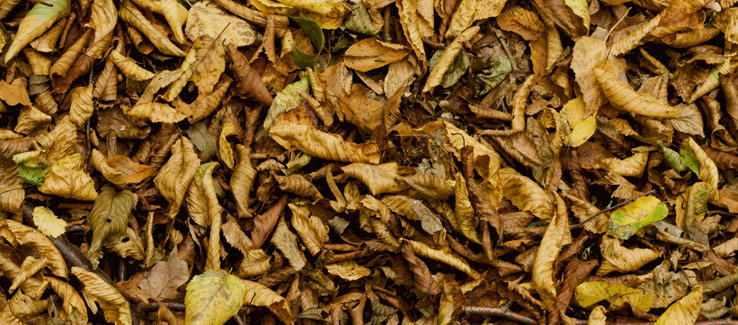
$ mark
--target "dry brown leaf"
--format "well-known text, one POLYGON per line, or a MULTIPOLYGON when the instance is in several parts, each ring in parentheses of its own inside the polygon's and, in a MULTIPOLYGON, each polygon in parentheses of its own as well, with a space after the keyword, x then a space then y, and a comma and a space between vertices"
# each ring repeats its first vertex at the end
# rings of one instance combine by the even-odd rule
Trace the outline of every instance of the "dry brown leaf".
POLYGON ((501 190, 504 197, 509 200, 520 209, 524 211, 529 211, 538 217, 545 220, 550 220, 554 215, 554 203, 550 196, 536 183, 531 179, 520 174, 512 168, 502 168, 494 177, 501 190))
POLYGON ((284 219, 280 219, 272 236, 271 242, 287 259, 292 267, 297 271, 303 269, 307 262, 304 254, 297 244, 297 236, 289 230, 288 226, 284 219))
POLYGON ((310 254, 316 256, 320 253, 324 243, 329 239, 328 234, 329 230, 328 226, 323 223, 319 217, 310 214, 310 212, 306 206, 290 203, 288 205, 292 213, 292 218, 291 220, 292 226, 296 231, 310 254))
POLYGON ((346 67, 359 71, 364 72, 370 71, 401 60, 409 54, 409 50, 404 46, 397 44, 388 43, 380 41, 375 38, 367 38, 367 39, 357 42, 347 49, 344 55, 344 60, 346 67))
POLYGON ((702 287, 699 285, 693 287, 689 294, 670 306, 659 318, 656 322, 655 325, 674 324, 694 324, 699 316, 702 305, 703 296, 702 287))
POLYGON ((355 163, 344 166, 341 168, 344 173, 350 177, 356 178, 366 185, 371 193, 375 195, 400 192, 406 188, 405 184, 398 182, 399 170, 397 162, 391 162, 386 164, 374 165, 363 163, 355 163))
POLYGON ((175 254, 170 254, 166 261, 158 261, 149 271, 147 277, 139 282, 138 287, 152 299, 157 300, 176 300, 182 298, 182 292, 178 291, 178 288, 187 282, 190 276, 190 271, 188 267, 187 262, 181 259, 175 254))
POLYGON ((480 26, 473 26, 461 33, 444 51, 431 71, 423 88, 422 92, 430 92, 437 86, 441 84, 443 77, 461 50, 465 43, 469 41, 478 34, 480 30, 480 26))
MULTIPOLYGON (((159 51, 166 55, 181 56, 179 57, 185 56, 185 53, 169 40, 167 36, 153 25, 135 5, 129 0, 124 0, 121 5, 118 13, 121 19, 134 27, 139 31, 144 34, 159 51)), ((142 3, 145 3, 145 1, 138 0, 142 3)))
POLYGON ((105 186, 95 200, 95 203, 89 215, 89 223, 93 234, 88 254, 94 268, 97 268, 99 260, 102 256, 102 245, 112 244, 118 242, 126 233, 129 216, 136 205, 138 200, 137 196, 128 190, 117 192, 113 187, 105 186))
POLYGON ((419 258, 415 254, 411 245, 404 241, 401 245, 401 249, 402 255, 409 267, 413 275, 414 282, 419 290, 424 293, 431 295, 435 295, 439 294, 441 290, 438 284, 433 277, 427 265, 419 258))
POLYGON ((263 285, 259 283, 246 280, 242 280, 246 289, 246 293, 243 302, 246 305, 261 306, 266 307, 282 321, 288 324, 293 322, 290 308, 286 299, 263 285))
POLYGON ((269 270, 271 257, 265 253, 260 249, 254 249, 248 251, 244 256, 239 265, 238 269, 235 273, 241 278, 257 276, 265 273, 269 270))
POLYGON ((182 201, 189 186, 198 170, 200 163, 199 159, 190 140, 185 137, 181 137, 172 147, 172 154, 167 162, 158 173, 154 180, 156 187, 162 195, 169 203, 168 214, 170 218, 174 218, 178 215, 182 201))
POLYGON ((231 59, 230 69, 233 70, 237 81, 236 88, 239 95, 251 97, 260 102, 266 105, 271 105, 274 99, 266 87, 261 77, 258 73, 251 68, 245 56, 233 45, 228 45, 227 47, 228 53, 231 59))
POLYGON ((123 114, 138 118, 145 118, 156 123, 175 123, 184 120, 187 116, 173 108, 169 104, 152 102, 152 103, 137 104, 132 106, 122 106, 123 114))
POLYGON ((423 243, 414 240, 402 239, 402 242, 406 242, 409 243, 413 250, 417 255, 443 263, 455 268, 465 273, 474 279, 478 279, 481 275, 471 268, 469 264, 465 260, 458 257, 452 253, 445 250, 434 249, 423 243))
POLYGON ((504 10, 497 18, 497 22, 501 29, 507 31, 516 33, 526 40, 530 41, 534 41, 540 38, 545 31, 545 27, 536 13, 517 6, 504 10))
POLYGON ((377 145, 372 143, 358 144, 346 141, 339 136, 321 131, 308 125, 283 123, 275 122, 269 130, 269 135, 287 149, 297 149, 313 157, 329 160, 348 162, 357 162, 377 164, 380 157, 377 145))
POLYGON ((571 234, 569 230, 567 207, 562 198, 557 194, 555 194, 556 202, 556 210, 547 228, 537 252, 533 265, 532 276, 536 291, 541 295, 544 304, 549 311, 554 309, 557 295, 557 281, 555 278, 554 264, 563 246, 571 243, 571 234))
POLYGON ((88 174, 81 170, 68 168, 57 165, 50 166, 49 172, 45 177, 45 183, 37 189, 42 193, 60 196, 66 198, 87 201, 95 200, 97 196, 93 180, 88 174))
POLYGON ((626 272, 637 270, 647 263, 659 257, 660 253, 651 249, 637 248, 631 249, 621 246, 620 240, 609 236, 603 236, 601 241, 600 250, 604 259, 601 266, 597 272, 597 276, 603 276, 613 271, 626 272))
POLYGON ((256 170, 252 167, 250 156, 250 150, 246 147, 242 145, 236 145, 236 150, 238 154, 238 162, 235 167, 230 182, 236 204, 237 211, 240 218, 246 218, 252 216, 250 211, 248 210, 250 194, 256 174, 256 170))
POLYGON ((84 286, 83 292, 89 297, 99 304, 102 309, 106 321, 111 323, 122 324, 132 324, 133 320, 129 303, 121 294, 116 287, 98 277, 95 273, 87 271, 79 267, 72 267, 71 271, 79 280, 84 286))
POLYGON ((257 34, 251 26, 245 21, 224 11, 218 6, 205 2, 197 2, 189 9, 185 31, 185 35, 192 41, 201 36, 206 35, 212 38, 216 38, 222 33, 221 38, 226 45, 232 44, 237 47, 247 46, 253 44, 256 40, 257 34))
POLYGON ((22 245, 27 245, 33 248, 42 256, 48 260, 47 267, 51 270, 53 274, 59 277, 67 278, 67 269, 65 261, 58 249, 47 237, 37 230, 12 220, 7 219, 2 223, 0 223, 0 229, 5 229, 3 236, 10 240, 12 243, 16 243, 22 245), (6 236, 12 234, 12 240, 6 236))
POLYGON ((647 94, 640 94, 635 91, 626 83, 618 79, 610 62, 608 61, 603 61, 593 68, 594 75, 606 98, 614 105, 629 112, 651 117, 666 118, 674 118, 679 117, 679 112, 677 107, 667 105, 662 103, 652 96, 647 94))

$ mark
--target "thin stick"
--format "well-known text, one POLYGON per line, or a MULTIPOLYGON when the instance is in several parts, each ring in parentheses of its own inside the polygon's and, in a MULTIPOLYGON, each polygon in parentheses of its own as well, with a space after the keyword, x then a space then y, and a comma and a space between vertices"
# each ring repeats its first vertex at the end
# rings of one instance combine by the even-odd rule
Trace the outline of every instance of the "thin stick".
POLYGON ((504 308, 494 307, 468 306, 463 306, 463 310, 466 315, 473 315, 494 316, 501 317, 524 324, 532 325, 539 323, 535 320, 526 316, 516 313, 504 308))
POLYGON ((570 227, 570 231, 581 227, 588 222, 601 215, 610 211, 617 209, 626 205, 634 201, 639 198, 644 196, 649 195, 655 192, 655 190, 651 190, 638 196, 639 197, 632 198, 625 201, 614 206, 609 207, 604 209, 597 213, 589 217, 583 221, 570 227))

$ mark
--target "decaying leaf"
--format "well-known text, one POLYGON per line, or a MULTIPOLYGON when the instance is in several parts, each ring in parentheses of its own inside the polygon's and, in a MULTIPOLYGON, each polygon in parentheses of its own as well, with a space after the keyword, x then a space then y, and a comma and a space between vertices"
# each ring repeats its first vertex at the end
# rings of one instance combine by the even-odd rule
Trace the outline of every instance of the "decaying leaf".
POLYGON ((95 203, 89 217, 93 235, 88 254, 93 265, 96 268, 102 255, 102 245, 117 242, 125 235, 129 217, 137 202, 136 195, 126 190, 118 192, 112 187, 108 186, 103 188, 100 194, 95 200, 95 203))
POLYGON ((154 180, 156 187, 169 202, 169 217, 174 218, 178 215, 181 204, 187 190, 197 171, 200 166, 200 162, 191 142, 185 137, 181 137, 172 147, 172 155, 167 162, 158 173, 154 180))

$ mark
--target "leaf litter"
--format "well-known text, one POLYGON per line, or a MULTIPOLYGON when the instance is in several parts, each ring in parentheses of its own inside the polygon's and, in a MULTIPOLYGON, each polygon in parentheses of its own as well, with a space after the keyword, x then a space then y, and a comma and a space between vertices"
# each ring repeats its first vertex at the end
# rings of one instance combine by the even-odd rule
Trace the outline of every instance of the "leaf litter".
POLYGON ((0 289, 0 318, 4 323, 229 324, 257 323, 408 324, 546 323, 551 324, 734 324, 737 316, 738 185, 738 71, 738 9, 731 0, 640 1, 568 0, 564 1, 294 0, 213 1, 7 0, 0 3, 2 61, 0 87, 0 272, 6 286, 0 289))

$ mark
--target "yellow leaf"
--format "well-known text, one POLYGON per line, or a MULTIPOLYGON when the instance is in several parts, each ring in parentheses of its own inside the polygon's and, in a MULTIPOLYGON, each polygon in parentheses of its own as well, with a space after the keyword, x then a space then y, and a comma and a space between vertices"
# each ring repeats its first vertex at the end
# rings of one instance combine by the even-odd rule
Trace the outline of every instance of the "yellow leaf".
POLYGON ((640 177, 644 171, 648 162, 649 150, 647 147, 638 147, 631 150, 635 153, 633 155, 624 159, 619 159, 615 157, 602 158, 595 163, 596 168, 601 168, 622 176, 629 176, 640 177))
POLYGON ((606 325, 606 318, 605 314, 606 310, 603 306, 596 306, 592 311, 589 316, 587 322, 588 325, 606 325))
POLYGON ((570 146, 574 147, 578 147, 585 143, 595 132, 597 128, 597 122, 595 116, 591 116, 586 119, 573 125, 572 131, 569 136, 569 140, 570 146))
POLYGON ((182 30, 182 26, 186 21, 188 14, 188 10, 176 0, 133 0, 137 5, 143 8, 162 15, 167 21, 176 41, 179 43, 185 43, 186 41, 182 30))
POLYGON ((55 195, 70 199, 88 201, 95 200, 97 193, 92 178, 82 170, 66 168, 58 165, 54 165, 50 167, 49 172, 46 176, 44 184, 38 188, 40 192, 47 194, 55 195))
POLYGON ((349 261, 343 261, 338 263, 325 265, 327 272, 333 275, 338 276, 345 280, 350 281, 355 281, 371 274, 371 271, 367 268, 358 264, 356 261, 351 260, 349 261))
POLYGON ((695 323, 700 313, 703 297, 702 287, 697 285, 692 288, 691 292, 670 306, 659 318, 654 325, 690 325, 695 323))
POLYGON ((237 275, 242 278, 255 276, 263 274, 267 272, 270 268, 270 264, 271 256, 266 254, 263 250, 259 249, 252 249, 247 252, 244 256, 240 263, 237 271, 237 275))
POLYGON ((232 147, 227 138, 229 137, 238 135, 239 131, 235 119, 232 114, 227 114, 224 118, 222 122, 223 123, 221 129, 218 139, 218 151, 217 151, 219 159, 230 169, 234 168, 235 160, 232 147))
POLYGON ((34 209, 32 214, 34 223, 35 223, 39 231, 45 235, 51 237, 57 237, 63 234, 66 230, 67 223, 63 220, 57 217, 53 212, 53 211, 45 207, 38 206, 34 209))
POLYGON ((259 283, 247 280, 242 280, 243 285, 245 288, 245 294, 243 298, 243 304, 248 305, 266 307, 280 320, 286 324, 292 324, 293 322, 290 308, 286 299, 265 286, 259 283))
POLYGON ((216 5, 206 2, 197 2, 190 8, 185 29, 185 34, 191 41, 195 41, 200 36, 206 35, 214 39, 222 32, 221 38, 226 46, 230 44, 236 47, 241 47, 253 44, 256 40, 256 33, 249 23, 237 17, 226 12, 216 5))
POLYGON ((187 286, 185 300, 185 323, 190 324, 223 324, 239 311, 240 307, 244 304, 247 289, 242 280, 222 270, 210 270, 194 277, 187 286))
POLYGON ((94 273, 85 270, 79 267, 72 267, 71 271, 79 280, 84 286, 84 293, 98 303, 103 310, 105 321, 117 324, 132 324, 132 316, 129 303, 114 286, 103 280, 94 273))
POLYGON ((603 276, 613 271, 627 272, 640 269, 642 266, 657 258, 661 255, 659 252, 649 249, 638 248, 630 249, 621 246, 620 240, 606 235, 602 237, 600 248, 604 260, 597 272, 597 276, 603 276))
POLYGON ((287 149, 293 148, 301 151, 313 157, 329 160, 348 162, 359 162, 375 164, 379 163, 380 157, 379 150, 376 144, 370 143, 358 144, 346 141, 341 137, 337 135, 321 131, 314 127, 307 125, 298 125, 287 123, 274 123, 269 131, 269 135, 281 145, 287 149))
POLYGON ((0 232, 16 249, 20 248, 19 245, 25 245, 34 249, 42 256, 48 260, 47 266, 53 274, 59 277, 67 278, 67 267, 63 257, 55 245, 45 236, 38 230, 9 219, 0 222, 0 232), (12 238, 7 237, 12 236, 12 238))
POLYGON ((471 268, 469 264, 463 259, 458 257, 452 253, 442 250, 434 249, 421 242, 407 239, 402 239, 402 241, 409 243, 416 254, 448 265, 457 269, 458 270, 463 272, 475 279, 479 279, 480 274, 471 268))
POLYGON ((185 53, 169 40, 167 36, 153 25, 135 5, 129 0, 124 0, 120 6, 119 15, 122 20, 131 25, 146 36, 157 49, 166 55, 180 56, 185 56, 185 53))
POLYGON ((271 239, 272 244, 288 259, 289 263, 296 271, 301 271, 307 262, 304 253, 300 249, 297 242, 297 237, 289 229, 287 224, 283 218, 280 219, 274 232, 271 239))
MULTIPOLYGON (((90 9, 90 21, 87 25, 91 27, 95 30, 94 37, 91 44, 96 44, 104 39, 108 35, 112 33, 117 23, 117 10, 113 0, 94 0, 90 9)), ((102 57, 101 55, 93 58, 98 59, 102 57)))
POLYGON ((457 172, 456 176, 455 197, 455 219, 452 223, 452 226, 470 240, 476 243, 481 244, 476 228, 477 228, 477 222, 474 209, 471 204, 465 180, 460 172, 457 172))
POLYGON ((356 178, 369 188, 369 191, 374 195, 399 192, 406 188, 405 184, 397 181, 396 177, 399 176, 398 164, 394 162, 377 165, 373 165, 364 163, 355 163, 341 167, 341 170, 350 177, 356 178))
POLYGON ((157 189, 169 203, 169 218, 175 218, 179 212, 182 201, 189 186, 200 166, 200 161, 191 142, 185 137, 181 137, 172 147, 172 154, 167 163, 163 166, 154 180, 157 189))
POLYGON ((401 179, 413 189, 425 196, 433 199, 442 200, 446 200, 454 195, 454 184, 451 180, 451 185, 445 179, 430 173, 417 173, 410 176, 401 177, 403 178, 401 179))
POLYGON ((417 58, 419 58, 423 63, 425 65, 426 58, 425 49, 423 38, 429 36, 422 33, 420 29, 420 22, 421 18, 418 13, 418 2, 421 0, 397 0, 396 4, 398 8, 398 12, 403 32, 417 58))
POLYGON ((240 144, 236 145, 236 150, 238 154, 238 162, 236 165, 230 180, 230 184, 236 204, 237 213, 240 218, 251 217, 251 214, 248 210, 250 192, 252 188, 256 172, 251 163, 250 156, 250 149, 240 144))
POLYGON ((554 203, 550 196, 534 181, 527 177, 522 175, 512 168, 504 168, 499 170, 495 177, 502 191, 503 197, 511 201, 515 206, 524 211, 529 211, 538 217, 545 220, 550 220, 554 215, 554 203))
POLYGON ((134 80, 142 81, 152 79, 155 75, 154 73, 143 68, 137 64, 134 60, 130 58, 125 56, 117 50, 110 51, 109 59, 116 65, 125 76, 134 80))
POLYGON ((32 256, 27 256, 24 260, 20 268, 18 273, 13 277, 11 285, 7 292, 12 292, 14 291, 29 278, 33 276, 47 265, 48 261, 45 257, 38 258, 38 259, 32 256))
POLYGON ((215 190, 215 181, 212 175, 215 170, 220 164, 216 162, 210 162, 201 165, 189 187, 187 198, 187 206, 189 214, 193 221, 197 224, 204 227, 210 226, 211 230, 211 235, 209 236, 208 255, 206 268, 210 268, 219 269, 220 247, 220 231, 222 220, 222 216, 223 209, 218 200, 215 190))
POLYGON ((94 268, 97 267, 99 260, 102 256, 102 245, 115 243, 125 236, 130 214, 135 207, 138 199, 136 195, 126 189, 118 193, 112 186, 105 186, 97 198, 88 218, 89 224, 93 234, 88 254, 94 268))
POLYGON ((18 26, 18 30, 13 41, 5 52, 5 57, 4 61, 6 64, 18 54, 22 48, 49 29, 56 21, 67 15, 70 11, 70 0, 51 0, 46 3, 38 3, 34 5, 32 9, 28 11, 18 26))
POLYGON ((397 44, 382 42, 375 38, 367 38, 352 45, 347 49, 344 55, 344 60, 346 67, 354 69, 358 71, 365 72, 376 69, 401 60, 406 57, 409 53, 408 49, 404 46, 397 44))
POLYGON ((184 120, 187 116, 171 107, 169 104, 153 102, 155 103, 151 103, 137 104, 133 106, 122 106, 123 113, 133 117, 144 118, 156 123, 175 123, 184 120))
POLYGON ((530 41, 534 41, 540 38, 545 31, 545 26, 536 13, 525 9, 521 7, 516 6, 503 11, 497 18, 497 22, 501 29, 507 31, 516 33, 526 40, 530 41))
POLYGON ((533 263, 532 276, 536 291, 540 294, 546 307, 549 311, 553 310, 556 301, 557 293, 557 282, 554 278, 554 273, 553 266, 561 250, 563 245, 571 243, 571 235, 569 230, 567 208, 563 200, 559 195, 555 193, 556 203, 556 212, 550 222, 542 239, 533 263))
POLYGON ((651 308, 654 297, 653 293, 645 295, 638 289, 631 288, 624 285, 601 282, 583 282, 576 287, 575 292, 575 298, 578 304, 585 308, 604 300, 608 300, 613 307, 622 307, 625 302, 629 302, 630 306, 643 312, 647 312, 651 308))
POLYGON ((474 26, 469 28, 459 35, 445 50, 428 76, 426 83, 422 91, 425 92, 429 92, 441 83, 446 72, 454 61, 459 52, 462 50, 463 45, 477 35, 480 30, 480 26, 474 26))
POLYGON ((679 112, 677 107, 667 105, 650 95, 638 93, 626 83, 618 79, 611 63, 607 60, 603 60, 600 64, 595 66, 593 70, 594 75, 606 98, 615 106, 629 112, 651 117, 664 118, 674 118, 679 117, 679 112))
POLYGON ((92 83, 86 87, 80 87, 74 88, 71 92, 71 103, 69 117, 70 115, 71 120, 79 129, 83 129, 87 121, 92 115, 94 111, 94 108, 92 92, 92 83))
POLYGON ((290 203, 288 205, 292 213, 292 225, 302 240, 302 241, 311 255, 316 256, 320 253, 324 243, 329 239, 328 234, 329 230, 328 226, 323 223, 319 217, 310 215, 310 212, 307 206, 290 203))

